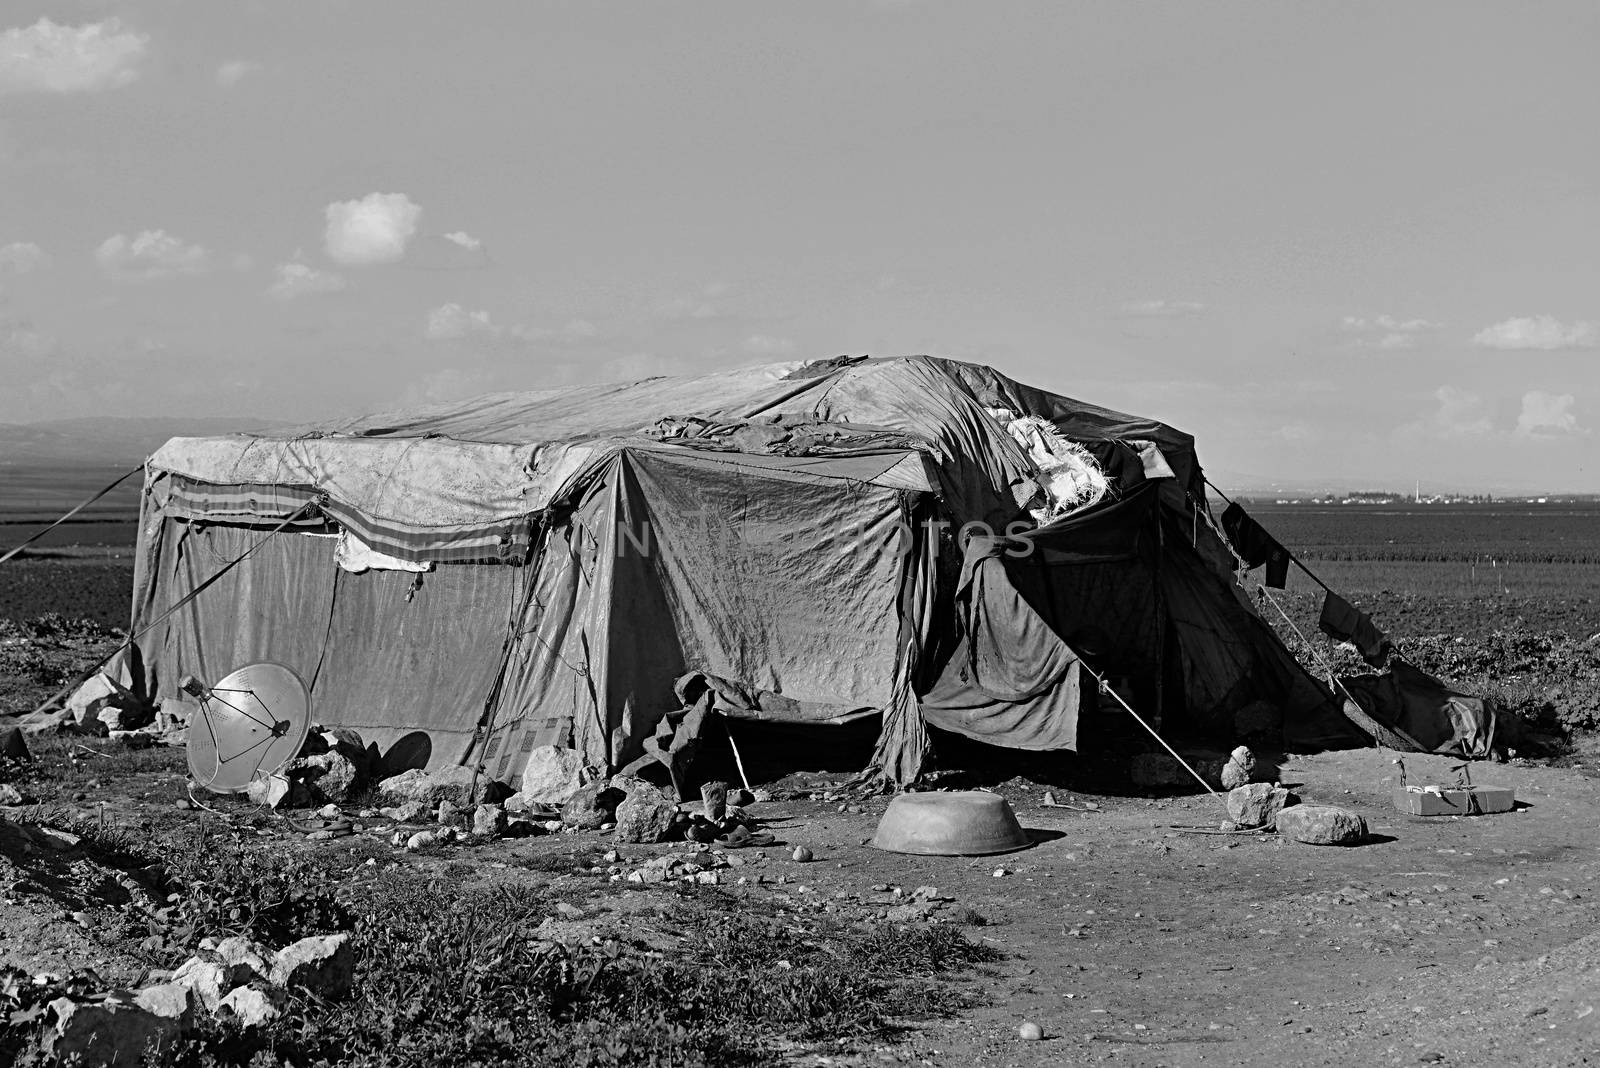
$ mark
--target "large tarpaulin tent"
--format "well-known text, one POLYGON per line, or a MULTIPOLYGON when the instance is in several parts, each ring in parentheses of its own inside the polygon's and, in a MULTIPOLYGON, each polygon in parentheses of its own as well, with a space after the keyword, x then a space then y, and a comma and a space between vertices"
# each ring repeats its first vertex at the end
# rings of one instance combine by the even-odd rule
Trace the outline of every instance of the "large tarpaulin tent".
POLYGON ((320 722, 354 728, 382 748, 419 747, 431 764, 483 762, 494 776, 515 779, 534 746, 567 745, 608 770, 634 759, 663 716, 679 706, 673 681, 693 671, 735 685, 749 698, 727 713, 816 725, 882 716, 874 767, 894 782, 916 777, 928 748, 927 723, 994 744, 1029 749, 1076 749, 1087 667, 1141 684, 1151 714, 1171 729, 1228 734, 1240 709, 1271 709, 1286 746, 1360 741, 1329 691, 1306 674, 1258 618, 1234 581, 1234 559, 1211 525, 1192 438, 1176 429, 1021 385, 987 367, 929 357, 840 359, 512 394, 270 433, 170 440, 147 463, 135 581, 134 626, 153 620, 258 542, 260 548, 139 641, 140 675, 149 695, 171 695, 182 673, 213 679, 247 661, 278 660, 307 679, 320 722), (1055 475, 1029 442, 1069 442, 1105 491, 1078 508, 1051 507, 1055 475))

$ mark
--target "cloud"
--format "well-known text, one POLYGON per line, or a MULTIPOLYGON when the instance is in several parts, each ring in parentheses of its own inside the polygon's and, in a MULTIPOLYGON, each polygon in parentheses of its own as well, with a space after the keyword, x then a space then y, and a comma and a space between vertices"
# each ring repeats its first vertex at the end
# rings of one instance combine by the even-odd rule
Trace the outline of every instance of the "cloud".
POLYGON ((346 288, 346 280, 336 272, 320 270, 302 262, 287 262, 276 267, 276 279, 267 293, 277 299, 286 300, 302 296, 337 292, 346 288))
POLYGON ((1439 404, 1431 420, 1430 429, 1444 437, 1469 437, 1485 435, 1493 431, 1493 425, 1482 397, 1478 394, 1463 390, 1453 386, 1445 385, 1436 390, 1434 395, 1439 404))
POLYGON ((1471 340, 1475 346, 1500 350, 1541 350, 1545 351, 1595 348, 1600 342, 1600 330, 1595 323, 1587 321, 1575 321, 1567 325, 1547 314, 1531 317, 1511 318, 1484 328, 1471 340))
POLYGON ((221 64, 217 69, 215 76, 217 84, 224 88, 230 88, 236 85, 246 77, 262 69, 262 64, 256 61, 244 60, 232 60, 221 64))
POLYGON ((415 233, 422 209, 403 194, 372 193, 358 200, 330 203, 326 209, 325 249, 328 255, 335 262, 346 265, 367 265, 393 262, 403 258, 408 243, 415 233))
POLYGON ((125 87, 138 77, 137 65, 144 57, 149 39, 146 35, 124 31, 116 18, 75 27, 59 25, 45 17, 29 28, 16 27, 0 33, 0 93, 46 92, 51 93, 92 92, 125 87))
POLYGON ((424 333, 430 340, 459 340, 471 337, 499 338, 503 332, 494 324, 486 310, 470 310, 455 302, 450 302, 432 310, 428 314, 424 333))
POLYGON ((19 274, 29 273, 44 264, 45 256, 39 245, 29 242, 13 242, 0 247, 0 272, 19 274))
POLYGON ((1157 299, 1125 302, 1119 307, 1119 314, 1124 317, 1143 318, 1168 318, 1198 314, 1207 307, 1202 303, 1193 301, 1173 301, 1157 299))
POLYGON ((427 374, 408 386, 402 399, 402 404, 409 405, 444 403, 459 400, 490 391, 494 384, 493 376, 482 370, 465 370, 458 368, 443 368, 427 374))
POLYGON ((19 369, 31 373, 38 370, 40 363, 56 355, 59 349, 58 340, 52 335, 37 330, 29 320, 9 317, 0 317, 0 366, 14 362, 19 369))
POLYGON ((763 356, 772 356, 792 354, 796 347, 794 342, 786 338, 760 334, 756 334, 745 339, 741 346, 743 351, 752 355, 763 356))
POLYGON ((1401 319, 1385 314, 1370 318, 1347 316, 1341 320, 1340 327, 1347 333, 1359 335, 1354 343, 1356 347, 1390 351, 1410 350, 1416 348, 1419 334, 1440 329, 1443 324, 1421 318, 1401 319))
POLYGON ((211 268, 211 256, 202 246, 187 244, 162 230, 146 230, 131 238, 119 233, 108 239, 95 251, 95 258, 105 272, 114 279, 136 281, 204 273, 211 268))
POLYGON ((1580 427, 1574 410, 1575 398, 1572 394, 1553 394, 1538 390, 1532 390, 1524 394, 1515 432, 1518 437, 1541 437, 1588 434, 1587 430, 1580 427))
POLYGON ((444 239, 453 243, 469 251, 479 251, 482 247, 484 242, 462 231, 456 231, 442 235, 444 239))

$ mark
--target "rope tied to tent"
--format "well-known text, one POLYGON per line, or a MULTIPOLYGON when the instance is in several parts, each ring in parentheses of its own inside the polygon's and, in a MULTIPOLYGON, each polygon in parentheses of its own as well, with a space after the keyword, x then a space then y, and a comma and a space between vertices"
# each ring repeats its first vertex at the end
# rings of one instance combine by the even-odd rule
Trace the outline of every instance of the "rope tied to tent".
POLYGON ((252 555, 276 535, 292 524, 319 511, 328 500, 327 493, 320 493, 284 519, 279 524, 148 623, 131 632, 122 644, 91 664, 35 709, 34 715, 47 710, 74 691, 111 660, 130 649, 138 639, 189 604, 230 570, 252 555))
POLYGON ((1103 695, 1108 694, 1130 714, 1138 724, 1142 727, 1215 799, 1226 804, 1222 795, 1215 789, 1125 700, 1111 687, 1104 676, 1098 673, 1080 660, 1080 665, 1097 683, 1099 693, 1103 695))

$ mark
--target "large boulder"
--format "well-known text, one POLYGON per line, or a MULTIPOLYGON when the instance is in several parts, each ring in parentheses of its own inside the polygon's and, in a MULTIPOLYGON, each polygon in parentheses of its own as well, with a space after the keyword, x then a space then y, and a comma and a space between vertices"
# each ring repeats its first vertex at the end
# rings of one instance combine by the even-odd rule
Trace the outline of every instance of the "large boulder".
POLYGON ((529 801, 547 804, 562 804, 584 784, 585 770, 582 757, 576 750, 553 746, 540 746, 528 753, 528 762, 522 773, 519 795, 529 801))
POLYGON ((671 836, 678 819, 676 803, 662 790, 642 779, 614 779, 612 784, 626 790, 626 797, 617 805, 615 834, 623 841, 634 843, 651 843, 663 841, 671 836))
POLYGON ((267 979, 271 977, 274 951, 243 936, 231 936, 221 940, 208 952, 214 959, 226 967, 235 970, 230 973, 235 984, 247 982, 254 978, 267 979))
POLYGON ((1348 810, 1332 806, 1310 805, 1298 805, 1282 809, 1276 816, 1276 828, 1279 834, 1300 842, 1316 845, 1355 845, 1366 839, 1369 831, 1362 816, 1348 810))
POLYGON ((227 967, 215 961, 192 956, 173 973, 170 981, 188 987, 207 1011, 214 1011, 224 995, 235 986, 248 981, 252 976, 248 968, 238 969, 227 967))
POLYGON ((142 1064, 147 1047, 169 1044, 193 1028, 195 997, 189 987, 178 983, 165 983, 136 992, 116 991, 93 1001, 78 1002, 64 996, 49 1003, 55 1024, 44 1034, 43 1051, 50 1062, 93 1068, 142 1064))
POLYGON ((1232 821, 1244 828, 1268 827, 1273 826, 1278 814, 1287 807, 1296 803, 1297 797, 1283 788, 1264 783, 1250 783, 1231 790, 1226 797, 1227 810, 1232 821))
MULTIPOLYGON (((411 769, 384 780, 378 790, 380 798, 391 806, 410 801, 419 801, 431 806, 442 800, 449 800, 458 805, 467 805, 473 782, 473 768, 453 765, 430 771, 411 769)), ((488 779, 480 774, 477 781, 480 788, 487 784, 488 779)))
POLYGON ((626 795, 624 791, 603 780, 582 785, 561 807, 561 818, 564 825, 584 830, 595 830, 607 823, 615 822, 617 807, 626 795))
POLYGON ((307 937, 278 951, 273 963, 270 980, 273 986, 288 989, 302 988, 328 1000, 338 1000, 348 995, 352 989, 355 963, 355 945, 349 932, 332 935, 307 937))

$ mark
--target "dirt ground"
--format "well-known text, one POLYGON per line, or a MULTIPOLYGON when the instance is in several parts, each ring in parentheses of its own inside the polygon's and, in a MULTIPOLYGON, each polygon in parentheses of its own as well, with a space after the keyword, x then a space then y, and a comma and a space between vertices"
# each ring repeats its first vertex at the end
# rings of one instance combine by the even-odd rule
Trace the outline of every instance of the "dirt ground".
MULTIPOLYGON (((1058 800, 1099 805, 1091 811, 1042 807, 1043 787, 1016 779, 997 787, 1040 841, 1029 850, 990 859, 891 855, 865 845, 888 799, 810 798, 837 788, 842 776, 794 775, 777 785, 782 799, 753 807, 785 846, 737 853, 715 893, 790 910, 880 920, 922 887, 938 888, 930 922, 953 923, 1007 956, 968 982, 978 1006, 951 1020, 908 1021, 899 1041, 859 1054, 795 1053, 795 1064, 1051 1065, 1108 1062, 1127 1065, 1600 1064, 1600 896, 1594 814, 1600 798, 1600 745, 1558 766, 1478 764, 1473 781, 1513 786, 1521 804, 1515 813, 1474 818, 1415 818, 1397 813, 1388 799, 1395 768, 1375 749, 1291 758, 1280 776, 1304 798, 1352 807, 1366 816, 1375 841, 1357 848, 1319 848, 1258 835, 1196 833, 1182 828, 1215 828, 1225 813, 1210 795, 1153 798, 1053 789, 1058 800), (1016 1029, 1026 1019, 1043 1027, 1043 1041, 1023 1042, 1016 1029), (815 861, 800 865, 787 856, 794 844, 813 849, 815 861)), ((392 848, 379 820, 355 838, 315 842, 239 802, 218 805, 231 819, 176 805, 184 795, 181 750, 139 754, 140 772, 99 787, 91 757, 75 780, 43 786, 47 810, 89 816, 105 801, 109 819, 133 835, 232 828, 283 851, 319 851, 348 865, 351 892, 408 864, 447 880, 518 887, 549 901, 552 931, 561 937, 661 946, 650 920, 666 896, 702 890, 629 884, 624 875, 652 857, 689 847, 616 845, 608 833, 562 834, 414 854, 392 848)), ((138 871, 67 854, 35 859, 20 886, 14 865, 0 884, 0 961, 43 972, 92 967, 111 983, 136 982, 143 975, 117 919, 138 883, 138 871)), ((1451 781, 1448 760, 1408 757, 1411 781, 1451 781)))

